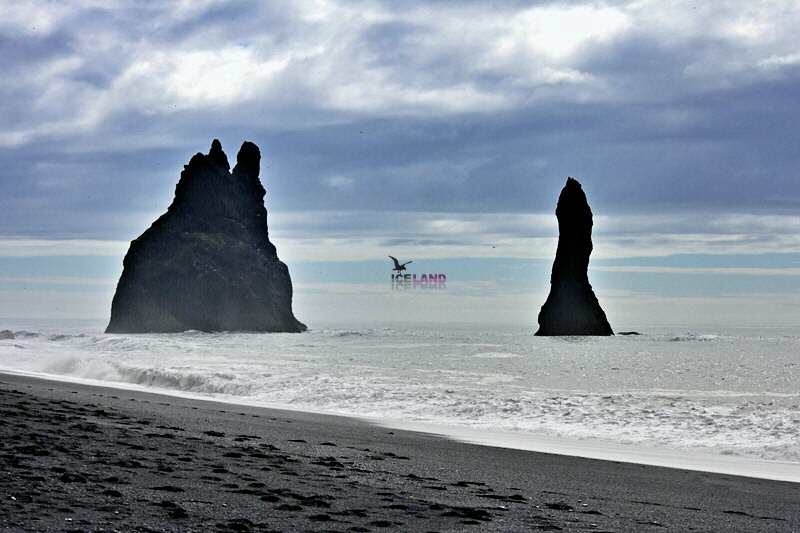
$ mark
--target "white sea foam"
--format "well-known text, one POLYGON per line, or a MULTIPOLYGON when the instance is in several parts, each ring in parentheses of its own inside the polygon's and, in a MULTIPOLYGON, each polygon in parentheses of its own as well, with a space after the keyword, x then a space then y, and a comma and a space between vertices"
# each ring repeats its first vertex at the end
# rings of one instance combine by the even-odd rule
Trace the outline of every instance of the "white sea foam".
POLYGON ((378 327, 359 329, 321 329, 301 334, 208 334, 197 332, 163 335, 104 335, 98 327, 58 328, 24 323, 15 330, 15 339, 0 341, 0 368, 207 395, 220 399, 395 420, 399 423, 421 423, 540 436, 651 447, 657 449, 800 463, 800 338, 796 330, 776 329, 719 331, 699 334, 669 332, 610 338, 535 338, 532 328, 498 327, 494 329, 442 325, 439 329, 378 327))

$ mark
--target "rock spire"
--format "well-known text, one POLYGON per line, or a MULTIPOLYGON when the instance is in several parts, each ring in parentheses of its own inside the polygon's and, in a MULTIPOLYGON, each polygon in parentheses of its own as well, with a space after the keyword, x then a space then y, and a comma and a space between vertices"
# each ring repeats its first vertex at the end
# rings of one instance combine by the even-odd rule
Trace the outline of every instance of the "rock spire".
POLYGON ((613 335, 613 331, 593 291, 588 279, 589 258, 593 248, 591 238, 592 224, 592 213, 580 183, 569 177, 559 197, 556 212, 559 228, 559 237, 556 255, 551 274, 551 291, 538 316, 539 329, 536 334, 540 336, 576 335, 613 335))

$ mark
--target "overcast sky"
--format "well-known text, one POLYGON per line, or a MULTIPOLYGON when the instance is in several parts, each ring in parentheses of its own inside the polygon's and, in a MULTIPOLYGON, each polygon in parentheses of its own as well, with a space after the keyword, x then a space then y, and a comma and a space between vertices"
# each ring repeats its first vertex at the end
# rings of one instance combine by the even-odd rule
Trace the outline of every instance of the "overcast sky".
POLYGON ((0 3, 0 294, 0 317, 51 316, 106 317, 126 246, 168 208, 183 164, 218 137, 231 160, 246 139, 260 146, 271 238, 294 278, 301 321, 381 317, 534 321, 544 298, 557 235, 553 209, 568 175, 581 182, 596 218, 591 278, 612 323, 701 321, 756 325, 800 323, 800 38, 800 6, 797 2, 683 1, 535 2, 425 1, 345 2, 103 1, 56 3, 29 1, 0 3), (447 291, 409 295, 390 290, 388 254, 448 273, 447 291))

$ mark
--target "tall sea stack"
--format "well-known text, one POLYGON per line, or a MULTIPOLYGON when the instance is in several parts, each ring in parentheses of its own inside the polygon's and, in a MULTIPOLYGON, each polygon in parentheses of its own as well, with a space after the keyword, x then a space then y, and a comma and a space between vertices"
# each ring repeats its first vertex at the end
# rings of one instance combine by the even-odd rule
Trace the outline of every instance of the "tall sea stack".
POLYGON ((592 213, 580 183, 569 177, 559 197, 556 212, 559 228, 559 237, 556 255, 551 274, 551 291, 538 316, 539 329, 536 334, 541 336, 582 335, 613 335, 613 332, 588 280, 588 268, 590 255, 593 248, 591 238, 592 224, 592 213))
POLYGON ((259 179, 261 153, 255 144, 245 141, 237 156, 237 163, 232 172, 219 140, 214 140, 208 155, 197 153, 184 168, 176 188, 174 200, 166 212, 132 243, 124 259, 124 267, 112 304, 108 333, 182 332, 188 330, 213 331, 300 332, 307 330, 292 314, 292 286, 288 268, 278 259, 276 247, 269 241, 266 210, 264 203, 265 190, 259 179))

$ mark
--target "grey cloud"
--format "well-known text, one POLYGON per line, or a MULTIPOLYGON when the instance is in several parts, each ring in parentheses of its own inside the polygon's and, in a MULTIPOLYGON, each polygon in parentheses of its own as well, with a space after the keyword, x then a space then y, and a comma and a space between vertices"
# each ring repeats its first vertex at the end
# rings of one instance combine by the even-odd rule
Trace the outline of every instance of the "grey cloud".
POLYGON ((33 63, 51 60, 67 56, 72 52, 72 40, 69 35, 60 31, 39 36, 0 34, 0 64, 7 76, 19 75, 33 63))
MULTIPOLYGON (((796 53, 792 42, 757 45, 755 52, 717 33, 699 34, 695 27, 683 39, 649 23, 638 24, 607 39, 596 38, 559 63, 520 55, 520 62, 492 63, 488 43, 474 35, 448 34, 446 16, 457 11, 456 3, 355 3, 345 7, 382 15, 370 24, 351 13, 351 21, 316 21, 298 16, 299 5, 237 1, 179 13, 171 3, 129 4, 117 9, 80 11, 66 15, 46 34, 31 40, 0 35, 0 51, 20 80, 0 82, 4 102, 1 123, 7 140, 0 152, 1 220, 4 233, 63 237, 129 238, 134 224, 166 209, 181 169, 194 152, 207 151, 212 138, 219 138, 231 158, 244 139, 258 143, 264 156, 264 178, 270 212, 331 211, 489 213, 551 213, 567 175, 582 181, 596 214, 710 212, 792 213, 800 206, 797 91, 800 69, 790 61, 774 60, 759 68, 758 60, 796 53), (287 66, 254 85, 253 95, 176 110, 179 96, 163 94, 159 70, 138 84, 119 88, 132 65, 182 51, 213 51, 226 46, 247 49, 255 62, 287 57, 287 66), (716 56, 726 66, 740 57, 748 68, 728 74, 717 85, 686 70, 716 56), (533 75, 548 67, 574 70, 576 80, 542 81, 533 75), (67 57, 75 60, 48 78, 48 67, 67 57), (45 209, 61 218, 49 224, 40 215, 45 209), (57 83, 60 88, 45 103, 41 95, 57 83), (416 11, 424 9, 442 16, 424 19, 416 11)), ((467 7, 495 24, 529 2, 492 8, 481 2, 466 2, 467 7)))
POLYGON ((370 25, 361 33, 361 39, 366 47, 373 55, 371 63, 377 66, 388 67, 393 69, 406 68, 417 65, 422 55, 419 46, 419 38, 423 38, 433 30, 421 24, 415 24, 399 21, 393 22, 381 22, 370 25))

